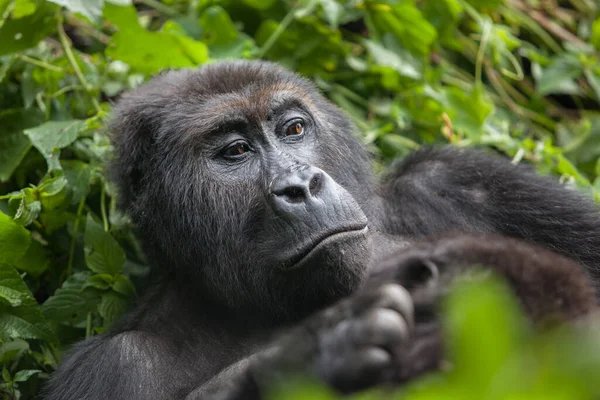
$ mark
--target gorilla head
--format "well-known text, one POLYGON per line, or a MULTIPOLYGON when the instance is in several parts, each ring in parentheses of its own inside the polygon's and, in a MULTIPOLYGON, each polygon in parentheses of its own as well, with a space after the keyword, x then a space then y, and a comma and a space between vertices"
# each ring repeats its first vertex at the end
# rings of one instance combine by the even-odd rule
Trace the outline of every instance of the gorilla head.
POLYGON ((235 311, 263 313, 279 319, 297 318, 356 290, 365 275, 370 256, 370 247, 367 216, 372 195, 369 156, 352 132, 353 128, 340 111, 321 96, 308 81, 269 63, 231 62, 202 68, 165 73, 123 98, 116 110, 111 129, 117 153, 112 170, 121 195, 121 206, 128 210, 142 238, 149 261, 163 269, 166 265, 178 281, 191 283, 207 299, 235 311))

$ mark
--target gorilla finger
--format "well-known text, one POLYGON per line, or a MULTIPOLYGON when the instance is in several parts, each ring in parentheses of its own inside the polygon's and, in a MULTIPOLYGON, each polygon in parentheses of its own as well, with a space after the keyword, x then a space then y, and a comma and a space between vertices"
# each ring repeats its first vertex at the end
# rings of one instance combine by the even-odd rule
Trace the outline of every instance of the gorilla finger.
POLYGON ((378 298, 373 306, 380 308, 388 308, 397 311, 407 322, 410 328, 414 325, 414 306, 412 298, 409 292, 403 287, 397 284, 390 283, 382 286, 377 289, 378 298))
POLYGON ((339 359, 335 365, 321 365, 322 376, 340 391, 348 393, 371 387, 387 378, 387 371, 391 369, 392 361, 390 353, 378 347, 367 347, 339 359))
POLYGON ((408 322, 397 311, 387 308, 379 308, 369 312, 360 319, 355 321, 352 327, 350 334, 354 342, 359 345, 376 345, 388 348, 406 342, 410 335, 410 328, 408 322))

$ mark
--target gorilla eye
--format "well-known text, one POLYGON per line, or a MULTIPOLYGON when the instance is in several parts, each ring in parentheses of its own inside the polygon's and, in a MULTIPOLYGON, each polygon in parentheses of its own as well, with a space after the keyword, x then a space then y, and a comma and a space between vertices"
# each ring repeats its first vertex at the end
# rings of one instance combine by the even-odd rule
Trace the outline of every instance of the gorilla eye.
POLYGON ((251 150, 249 144, 244 141, 238 141, 231 144, 223 151, 223 155, 227 158, 233 158, 231 159, 239 158, 244 155, 251 150))
POLYGON ((286 136, 300 136, 304 133, 305 125, 303 120, 295 120, 293 123, 286 128, 286 136))

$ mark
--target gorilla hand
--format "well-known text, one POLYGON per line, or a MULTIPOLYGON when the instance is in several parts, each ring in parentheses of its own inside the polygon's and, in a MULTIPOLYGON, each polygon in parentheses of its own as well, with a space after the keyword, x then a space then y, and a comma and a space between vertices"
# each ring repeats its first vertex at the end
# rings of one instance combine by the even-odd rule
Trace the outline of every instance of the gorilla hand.
POLYGON ((408 343, 413 324, 413 304, 409 293, 401 286, 390 282, 376 287, 372 287, 343 300, 308 319, 304 323, 288 332, 267 349, 242 361, 222 372, 214 382, 229 381, 228 387, 212 387, 210 382, 187 399, 208 397, 221 399, 260 398, 264 391, 294 376, 304 376, 313 377, 330 385, 341 392, 349 393, 383 383, 397 380, 398 363, 408 343))

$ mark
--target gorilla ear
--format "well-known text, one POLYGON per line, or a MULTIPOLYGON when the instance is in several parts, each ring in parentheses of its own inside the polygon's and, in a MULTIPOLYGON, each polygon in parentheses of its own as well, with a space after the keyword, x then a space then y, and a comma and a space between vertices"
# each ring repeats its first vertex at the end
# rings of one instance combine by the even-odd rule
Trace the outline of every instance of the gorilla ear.
POLYGON ((145 174, 151 173, 147 167, 152 156, 152 148, 158 131, 161 111, 164 107, 164 103, 158 100, 164 96, 156 93, 151 87, 144 87, 123 96, 113 111, 113 116, 109 126, 111 140, 114 149, 113 158, 109 167, 109 175, 112 181, 118 186, 118 200, 119 208, 127 210, 139 195, 145 178, 145 174))

